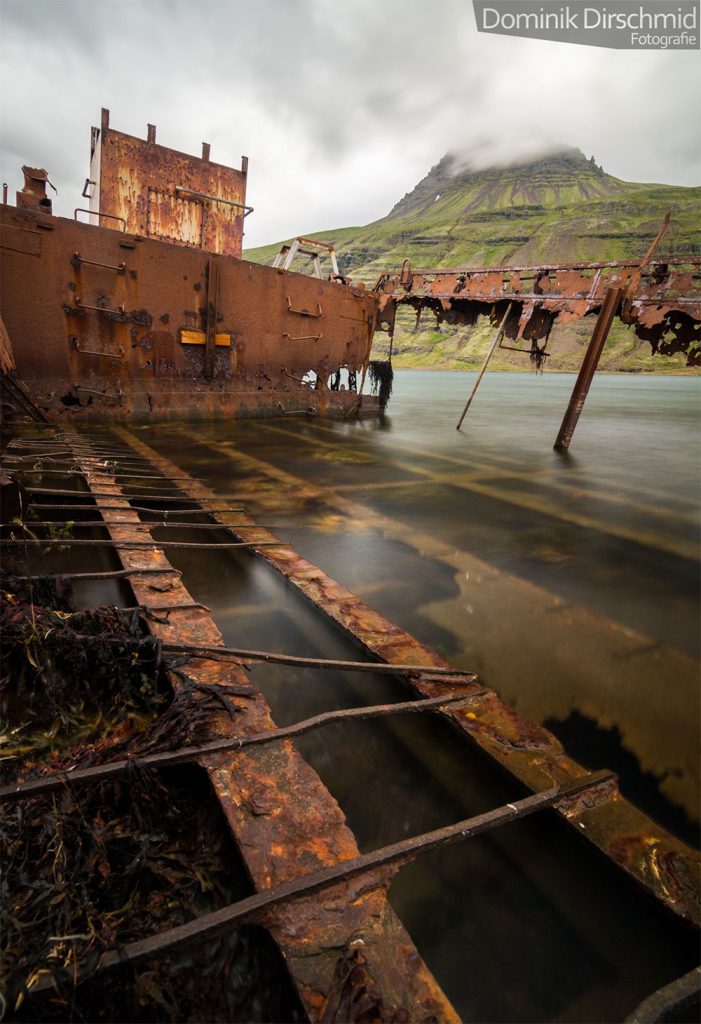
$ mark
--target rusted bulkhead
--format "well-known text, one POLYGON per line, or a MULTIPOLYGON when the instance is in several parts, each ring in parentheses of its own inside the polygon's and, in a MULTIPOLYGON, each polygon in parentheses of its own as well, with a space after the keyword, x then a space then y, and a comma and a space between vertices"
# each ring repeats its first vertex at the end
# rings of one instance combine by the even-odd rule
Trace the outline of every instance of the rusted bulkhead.
POLYGON ((359 396, 352 390, 330 390, 328 379, 344 366, 359 377, 368 359, 379 306, 379 296, 348 286, 123 232, 6 206, 0 213, 1 310, 18 372, 38 406, 53 417, 118 419, 279 415, 300 410, 331 414, 347 414, 358 406, 359 396))
POLYGON ((251 208, 246 206, 246 193, 248 158, 243 156, 240 170, 210 161, 210 144, 202 143, 202 158, 180 152, 156 143, 156 125, 148 125, 146 140, 116 131, 109 124, 109 110, 102 108, 100 128, 92 128, 90 173, 83 194, 90 199, 91 223, 110 227, 109 221, 121 222, 127 232, 241 258, 244 218, 251 208))
POLYGON ((621 262, 511 266, 448 270, 412 270, 407 264, 399 271, 382 275, 374 289, 382 296, 383 316, 391 319, 398 303, 411 305, 419 313, 424 308, 433 311, 439 322, 474 324, 480 315, 488 315, 495 324, 500 322, 511 302, 512 308, 505 325, 506 337, 516 340, 524 339, 534 344, 548 338, 554 323, 567 323, 598 312, 608 289, 614 287, 627 291, 619 313, 620 319, 633 327, 637 336, 650 342, 653 351, 668 356, 682 351, 686 356, 688 365, 701 365, 701 258, 689 257, 651 262, 638 274, 639 262, 621 262))

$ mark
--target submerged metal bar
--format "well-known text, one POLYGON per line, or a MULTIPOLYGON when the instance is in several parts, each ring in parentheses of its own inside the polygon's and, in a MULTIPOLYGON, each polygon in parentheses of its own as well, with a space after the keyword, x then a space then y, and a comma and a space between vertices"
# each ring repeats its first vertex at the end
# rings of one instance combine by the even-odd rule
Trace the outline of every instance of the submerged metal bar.
POLYGON ((181 577, 182 571, 172 568, 128 568, 119 570, 88 572, 75 572, 45 573, 37 575, 20 575, 9 573, 16 579, 28 581, 50 579, 101 579, 127 577, 137 575, 174 575, 181 577))
MULTIPOLYGON (((204 509, 200 508, 182 509, 152 509, 140 506, 101 504, 99 509, 143 512, 155 514, 162 514, 167 517, 171 515, 198 514, 245 513, 245 508, 204 509)), ((54 504, 35 502, 27 503, 27 508, 38 509, 90 511, 99 510, 96 505, 86 504, 54 504)), ((91 497, 90 492, 85 492, 87 497, 91 497)), ((222 525, 214 523, 213 526, 222 525)), ((107 520, 100 520, 106 523, 107 520)))
POLYGON ((337 668, 350 671, 364 671, 397 674, 431 675, 451 677, 461 677, 472 681, 478 677, 473 673, 447 667, 404 664, 392 664, 385 662, 356 662, 341 660, 314 658, 308 658, 280 653, 202 644, 181 644, 163 640, 162 646, 164 651, 181 651, 196 657, 222 656, 278 664, 289 664, 304 667, 327 669, 337 668))
MULTIPOLYGON (((286 543, 281 541, 273 542, 269 541, 253 542, 217 542, 209 543, 166 541, 140 541, 104 539, 85 539, 63 538, 35 539, 14 538, 0 540, 1 546, 76 546, 98 546, 125 549, 164 548, 169 547, 184 548, 207 549, 269 547, 288 547, 286 543)), ((120 524, 124 526, 135 525, 125 522, 120 524)))
MULTIPOLYGON (((154 474, 148 474, 132 473, 118 468, 101 465, 89 468, 91 472, 104 473, 109 471, 109 475, 131 479, 148 479, 162 481, 166 483, 170 480, 191 480, 187 477, 173 477, 167 478, 154 474)), ((85 477, 85 471, 78 469, 48 469, 36 468, 24 469, 20 468, 10 470, 15 473, 30 474, 76 476, 85 477)))
MULTIPOLYGON (((196 939, 203 941, 223 933, 236 923, 295 898, 311 894, 352 878, 392 867, 397 868, 423 854, 479 835, 498 827, 518 820, 615 779, 614 773, 606 770, 587 775, 568 785, 553 788, 443 828, 412 837, 292 880, 195 919, 172 929, 103 953, 94 970, 78 969, 71 979, 77 984, 94 974, 128 961, 132 963, 148 957, 170 953, 196 939)), ((52 979, 44 976, 34 988, 33 993, 52 989, 52 979)), ((387 873, 375 876, 375 887, 382 888, 387 885, 387 873)))
MULTIPOLYGON (((421 712, 467 701, 483 695, 486 691, 482 690, 473 693, 402 702, 393 704, 371 705, 322 713, 286 727, 242 736, 216 740, 198 747, 187 747, 148 754, 82 769, 62 771, 20 784, 0 787, 0 801, 12 801, 46 794, 68 785, 72 786, 120 777, 133 767, 146 768, 161 768, 181 764, 228 751, 302 735, 332 722, 369 719, 396 714, 421 712)), ((252 686, 250 696, 255 696, 255 690, 252 686)))
POLYGON ((194 498, 177 489, 178 493, 172 495, 168 494, 127 494, 122 491, 116 491, 72 490, 58 489, 29 486, 24 489, 29 493, 40 493, 54 495, 62 495, 92 498, 96 497, 121 498, 126 501, 137 500, 154 500, 160 498, 169 501, 189 502, 198 501, 209 501, 232 500, 238 499, 239 495, 214 495, 210 498, 194 498))
MULTIPOLYGON (((163 521, 140 521, 136 523, 127 519, 92 519, 88 520, 65 521, 39 520, 24 520, 24 526, 32 528, 36 526, 51 527, 91 528, 105 526, 122 526, 139 529, 174 528, 214 530, 227 530, 231 528, 223 524, 215 522, 209 523, 194 523, 178 521, 173 522, 163 521)), ((237 526, 237 530, 260 529, 259 526, 237 526)), ((132 511, 131 507, 126 507, 124 511, 132 511)))
POLYGON ((479 374, 457 424, 456 429, 459 430, 489 363, 498 344, 503 336, 507 320, 511 312, 513 302, 509 302, 507 309, 497 330, 495 333, 479 374))
POLYGON ((567 451, 581 413, 611 326, 623 294, 623 289, 609 287, 604 298, 590 342, 577 378, 573 391, 554 446, 556 451, 567 451))

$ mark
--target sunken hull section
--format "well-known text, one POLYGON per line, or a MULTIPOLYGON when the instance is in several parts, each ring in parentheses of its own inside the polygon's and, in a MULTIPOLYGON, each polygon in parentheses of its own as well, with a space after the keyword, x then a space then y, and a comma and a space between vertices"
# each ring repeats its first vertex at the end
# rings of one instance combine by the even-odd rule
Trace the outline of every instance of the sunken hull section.
POLYGON ((377 401, 347 387, 332 390, 328 382, 343 367, 359 382, 367 365, 378 313, 379 297, 362 288, 242 261, 234 257, 45 214, 35 210, 3 206, 0 215, 0 271, 3 283, 0 306, 18 375, 37 407, 51 419, 121 420, 276 416, 304 412, 337 417, 373 411, 377 401))

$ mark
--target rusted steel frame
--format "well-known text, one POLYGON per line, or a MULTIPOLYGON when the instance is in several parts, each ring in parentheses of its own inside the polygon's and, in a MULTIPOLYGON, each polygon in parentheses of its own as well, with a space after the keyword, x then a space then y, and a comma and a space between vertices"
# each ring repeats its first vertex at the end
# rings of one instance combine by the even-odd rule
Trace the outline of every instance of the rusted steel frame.
MULTIPOLYGON (((217 757, 217 766, 204 764, 255 889, 263 890, 289 881, 302 873, 358 856, 357 845, 335 801, 288 740, 217 757), (275 813, 258 813, 258 808, 270 805, 275 813)), ((436 1019, 449 1024, 459 1024, 459 1018, 417 952, 381 889, 360 892, 343 883, 296 910, 292 921, 281 910, 268 921, 268 930, 284 954, 288 969, 310 1020, 317 1021, 333 984, 338 962, 343 960, 352 940, 362 940, 367 957, 366 967, 391 1014, 400 1009, 414 1020, 436 1019)), ((171 637, 194 642, 221 641, 221 635, 209 615, 173 612, 166 623, 148 619, 149 630, 160 639, 171 637)), ((275 727, 262 694, 255 689, 256 699, 239 702, 235 722, 223 711, 212 718, 217 732, 221 737, 267 731, 275 727)), ((140 580, 140 570, 158 567, 174 572, 162 551, 123 551, 119 555, 132 577, 131 586, 139 603, 148 606, 154 595, 146 580, 140 580)), ((188 669, 190 679, 200 685, 252 684, 242 667, 204 659, 188 669)), ((86 466, 86 480, 99 493, 107 480, 111 488, 119 485, 104 472, 95 473, 86 466)), ((192 603, 191 595, 181 583, 173 592, 173 600, 192 603)), ((177 692, 184 684, 171 673, 172 685, 177 692)))
POLYGON ((68 786, 73 787, 93 782, 100 782, 122 776, 133 768, 156 769, 187 763, 229 751, 300 736, 332 722, 369 719, 398 714, 429 711, 442 706, 470 701, 478 697, 478 692, 465 695, 439 697, 391 704, 366 706, 322 713, 289 726, 270 731, 213 741, 207 744, 147 754, 82 769, 54 772, 47 776, 19 784, 0 787, 0 801, 10 802, 46 794, 68 786))
POLYGON ((321 340, 323 336, 323 332, 317 335, 299 336, 294 336, 294 337, 287 332, 283 332, 283 337, 293 342, 309 340, 316 341, 321 340))
MULTIPOLYGON (((76 309, 80 310, 81 309, 122 316, 127 315, 126 310, 124 305, 120 305, 116 309, 104 306, 98 306, 84 303, 80 297, 75 297, 74 301, 76 309)), ((95 354, 94 350, 90 350, 88 354, 95 354)))
MULTIPOLYGON (((66 521, 50 520, 30 520, 25 523, 26 526, 58 527, 93 528, 97 526, 115 526, 124 525, 125 519, 110 519, 96 518, 87 520, 70 520, 66 521)), ((127 521, 129 526, 149 530, 156 528, 162 529, 183 528, 195 530, 195 529, 215 531, 228 528, 215 522, 209 523, 195 523, 179 521, 143 521, 137 525, 127 521)), ((123 511, 128 510, 122 506, 123 511)))
POLYGON ((554 445, 555 451, 567 451, 583 408, 611 326, 624 294, 623 290, 618 288, 608 288, 596 324, 571 395, 569 403, 554 445))
MULTIPOLYGON (((73 455, 84 455, 90 459, 98 457, 106 453, 111 457, 127 456, 130 461, 149 462, 146 458, 130 454, 129 449, 122 446, 86 445, 77 443, 75 445, 71 444, 71 451, 73 455)), ((52 454, 56 448, 62 451, 66 449, 67 443, 65 436, 58 436, 49 438, 39 437, 35 440, 14 439, 11 444, 13 449, 22 449, 35 448, 40 445, 45 449, 48 454, 52 454)))
POLYGON ((200 198, 209 200, 226 205, 239 208, 244 210, 244 217, 255 211, 254 208, 245 204, 224 198, 212 195, 183 186, 175 185, 175 193, 183 193, 200 198))
MULTIPOLYGON (((97 470, 101 468, 111 470, 118 476, 126 480, 141 479, 162 480, 164 484, 171 480, 186 480, 189 478, 179 477, 165 479, 157 474, 144 474, 136 473, 116 467, 108 467, 97 464, 94 468, 97 470)), ((74 476, 83 476, 83 471, 76 468, 61 469, 25 468, 20 467, 12 470, 15 474, 32 474, 51 475, 74 476)))
POLYGON ((688 973, 657 990, 649 996, 625 1019, 624 1024, 657 1024, 657 1022, 682 1019, 681 1015, 699 1001, 701 994, 701 966, 697 966, 688 973))
MULTIPOLYGON (((550 263, 518 265, 485 266, 481 267, 433 268, 415 268, 412 273, 418 275, 471 275, 489 273, 502 273, 525 272, 544 273, 573 270, 624 269, 633 268, 639 265, 639 260, 615 260, 602 262, 576 262, 560 264, 550 263)), ((694 266, 701 266, 701 257, 690 256, 665 259, 659 259, 651 262, 651 266, 665 265, 670 267, 687 265, 694 266)), ((401 272, 393 271, 385 275, 389 278, 401 272)))
POLYGON ((358 662, 334 659, 310 658, 286 654, 281 652, 270 652, 222 646, 181 644, 164 641, 163 650, 179 651, 190 654, 194 657, 208 657, 212 655, 219 657, 323 669, 341 669, 345 671, 363 671, 377 673, 446 677, 474 683, 477 679, 476 674, 442 666, 415 664, 389 664, 385 662, 358 662))
MULTIPOLYGON (((215 548, 227 549, 232 548, 250 548, 275 546, 286 547, 285 542, 279 541, 247 542, 243 541, 206 543, 170 541, 113 540, 64 538, 28 539, 19 537, 8 539, 0 539, 0 546, 72 546, 95 546, 131 549, 151 549, 155 547, 172 548, 208 549, 215 548)), ((133 525, 125 520, 123 526, 133 525)))
POLYGON ((287 306, 287 310, 289 313, 311 318, 319 318, 323 315, 321 304, 317 303, 317 312, 311 312, 307 310, 297 309, 292 307, 290 296, 286 296, 287 306))
POLYGON ((126 220, 122 217, 117 215, 106 213, 102 213, 96 210, 92 210, 85 208, 74 208, 74 220, 78 221, 77 213, 84 212, 92 216, 92 215, 103 218, 113 219, 122 223, 122 232, 126 233, 126 220))
POLYGON ((25 575, 15 577, 22 580, 65 579, 92 579, 127 578, 136 575, 174 575, 178 577, 182 577, 182 572, 171 567, 166 569, 154 568, 139 568, 115 570, 111 571, 79 572, 44 573, 36 575, 25 575))
POLYGON ((95 266, 100 268, 112 270, 121 275, 126 274, 126 263, 122 262, 116 265, 83 258, 77 250, 73 255, 71 262, 76 269, 83 265, 95 266))
MULTIPOLYGON (((567 822, 648 892, 682 918, 698 925, 701 882, 699 853, 655 823, 621 795, 613 783, 608 801, 589 809, 584 802, 560 811, 567 822)), ((441 712, 456 729, 516 779, 535 791, 582 776, 587 770, 567 755, 556 737, 542 726, 523 718, 491 692, 482 700, 474 720, 449 709, 441 712)), ((445 661, 368 606, 289 546, 285 549, 262 549, 257 555, 371 655, 389 664, 415 660, 446 667, 445 661)), ((153 464, 168 471, 183 471, 123 427, 115 427, 115 432, 141 454, 151 456, 153 464)), ((408 677, 407 684, 419 696, 434 696, 437 683, 419 676, 408 677)), ((194 501, 214 499, 212 490, 193 481, 191 486, 183 487, 194 501)), ((230 456, 248 466, 248 459, 237 451, 230 456)), ((230 523, 231 535, 238 536, 239 525, 230 523)), ((270 472, 277 485, 285 474, 270 472)), ((260 527, 261 536, 275 536, 260 527)))
POLYGON ((456 429, 459 430, 495 350, 503 336, 508 318, 511 313, 513 302, 509 302, 507 309, 495 333, 477 378, 456 425, 456 429))
MULTIPOLYGON (((125 501, 136 500, 153 500, 160 498, 170 501, 178 502, 199 500, 183 494, 181 488, 173 488, 178 493, 172 494, 128 494, 122 491, 99 492, 93 491, 68 490, 28 486, 25 490, 29 493, 43 493, 53 495, 62 495, 82 497, 99 497, 116 498, 123 497, 125 501)), ((214 495, 210 500, 216 501, 238 499, 239 495, 214 495)), ((106 472, 103 466, 102 472, 106 472)))
MULTIPOLYGON (((162 514, 167 517, 171 515, 196 514, 201 513, 205 514, 220 513, 244 513, 246 509, 236 507, 209 510, 198 507, 186 509, 153 509, 140 506, 120 504, 102 504, 101 509, 109 510, 135 511, 156 514, 162 514)), ((31 502, 26 507, 33 509, 72 510, 95 510, 95 506, 90 504, 55 504, 31 502)), ((160 524, 162 525, 186 525, 181 522, 174 524, 160 524)), ((212 523, 210 527, 215 528, 220 524, 212 523)), ((85 496, 90 496, 88 491, 85 496)), ((199 524, 209 526, 211 524, 199 524)))
MULTIPOLYGON (((242 900, 167 931, 104 953, 92 972, 78 970, 73 980, 79 983, 95 974, 124 962, 134 963, 148 957, 172 953, 195 940, 205 941, 224 933, 234 925, 278 906, 284 902, 309 895, 359 876, 369 875, 368 882, 377 887, 386 886, 391 875, 418 856, 470 839, 543 810, 556 806, 559 801, 574 799, 589 792, 596 800, 596 788, 616 779, 612 772, 601 771, 569 784, 544 791, 454 824, 409 838, 308 875, 242 900)), ((45 976, 32 991, 38 992, 51 990, 54 980, 45 976)))

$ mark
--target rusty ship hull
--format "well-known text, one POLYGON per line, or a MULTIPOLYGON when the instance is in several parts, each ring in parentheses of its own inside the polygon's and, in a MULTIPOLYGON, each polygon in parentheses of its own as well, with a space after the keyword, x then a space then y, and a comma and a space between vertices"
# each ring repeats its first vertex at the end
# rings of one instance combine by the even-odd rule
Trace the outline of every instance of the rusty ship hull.
POLYGON ((284 266, 266 267, 241 260, 245 218, 253 209, 245 203, 249 160, 242 156, 240 170, 211 161, 209 143, 204 143, 200 158, 157 144, 155 125, 148 125, 146 140, 110 128, 109 111, 103 108, 100 126, 92 129, 90 171, 82 193, 88 206, 75 208, 73 219, 53 216, 47 170, 23 167, 25 182, 14 207, 8 203, 6 185, 0 210, 0 262, 4 373, 13 373, 40 419, 135 421, 146 419, 244 417, 305 413, 342 416, 377 410, 375 399, 359 397, 380 309, 380 296, 342 278, 332 253, 322 252, 330 266, 322 268, 319 252, 312 253, 314 274, 295 273, 288 258, 284 266))
POLYGON ((122 420, 280 415, 298 411, 344 416, 358 410, 361 401, 355 391, 328 388, 328 379, 344 366, 360 376, 367 365, 379 307, 379 296, 363 289, 124 232, 8 206, 0 211, 2 296, 1 308, 17 373, 37 406, 51 418, 122 420))

